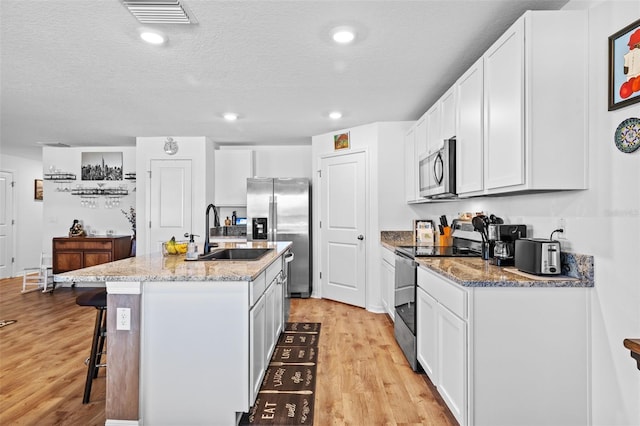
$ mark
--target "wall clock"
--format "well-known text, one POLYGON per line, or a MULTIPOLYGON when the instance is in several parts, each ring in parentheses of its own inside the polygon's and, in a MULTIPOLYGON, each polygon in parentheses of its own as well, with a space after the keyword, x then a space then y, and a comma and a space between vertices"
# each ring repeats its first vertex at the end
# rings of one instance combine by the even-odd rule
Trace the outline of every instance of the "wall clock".
POLYGON ((164 149, 165 153, 169 155, 173 155, 177 153, 178 151, 178 143, 173 138, 169 137, 168 137, 166 141, 165 140, 164 149))

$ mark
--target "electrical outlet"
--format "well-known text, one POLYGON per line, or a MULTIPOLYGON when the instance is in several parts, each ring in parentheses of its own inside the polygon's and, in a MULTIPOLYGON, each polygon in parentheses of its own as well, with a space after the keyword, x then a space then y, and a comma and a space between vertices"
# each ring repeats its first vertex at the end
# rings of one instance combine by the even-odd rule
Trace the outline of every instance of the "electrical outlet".
POLYGON ((557 225, 557 229, 561 229, 564 231, 560 232, 558 232, 554 235, 559 239, 567 239, 567 227, 565 218, 559 218, 558 221, 557 225))
POLYGON ((130 330, 130 314, 131 308, 117 308, 117 319, 116 330, 130 330))

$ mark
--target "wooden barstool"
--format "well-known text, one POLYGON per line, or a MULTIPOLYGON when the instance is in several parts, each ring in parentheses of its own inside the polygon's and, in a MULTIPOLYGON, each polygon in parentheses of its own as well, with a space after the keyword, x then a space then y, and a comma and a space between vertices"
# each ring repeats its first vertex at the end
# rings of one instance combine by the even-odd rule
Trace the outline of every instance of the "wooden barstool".
POLYGON ((98 376, 99 367, 107 367, 101 361, 103 352, 106 335, 106 324, 107 318, 106 314, 107 304, 107 294, 106 289, 101 288, 78 295, 76 299, 76 303, 81 306, 91 306, 96 308, 97 310, 91 349, 90 356, 85 362, 88 367, 83 399, 83 404, 89 404, 92 380, 98 376))

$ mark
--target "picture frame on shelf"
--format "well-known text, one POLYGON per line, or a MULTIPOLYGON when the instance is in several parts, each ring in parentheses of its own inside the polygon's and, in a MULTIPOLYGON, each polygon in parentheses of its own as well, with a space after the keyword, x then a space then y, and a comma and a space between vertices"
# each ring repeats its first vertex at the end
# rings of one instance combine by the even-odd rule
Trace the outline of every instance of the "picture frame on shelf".
POLYGON ((634 22, 623 28, 608 38, 609 58, 609 69, 608 82, 609 86, 608 107, 609 111, 615 110, 640 102, 640 18, 634 22))
POLYGON ((414 224, 413 228, 414 232, 414 241, 417 245, 428 246, 433 246, 435 241, 435 228, 433 220, 414 220, 414 224))
POLYGON ((41 179, 35 179, 34 182, 34 200, 39 201, 43 201, 43 180, 41 179))

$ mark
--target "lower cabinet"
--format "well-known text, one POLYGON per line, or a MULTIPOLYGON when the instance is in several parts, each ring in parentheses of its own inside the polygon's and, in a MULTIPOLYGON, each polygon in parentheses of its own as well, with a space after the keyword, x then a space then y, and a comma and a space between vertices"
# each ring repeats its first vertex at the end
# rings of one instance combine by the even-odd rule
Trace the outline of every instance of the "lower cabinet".
POLYGON ((439 276, 419 268, 418 273, 417 306, 417 358, 423 368, 458 422, 462 425, 467 424, 467 389, 468 385, 467 374, 467 328, 466 293, 439 276))
POLYGON ((282 259, 278 259, 273 263, 254 281, 250 284, 253 290, 252 295, 252 300, 258 299, 250 309, 249 336, 250 343, 249 347, 250 379, 250 406, 254 403, 261 385, 268 363, 284 325, 284 314, 283 310, 284 288, 281 278, 282 264, 282 259))
POLYGON ((464 287, 427 268, 419 267, 417 274, 417 356, 419 362, 460 425, 531 425, 544 426, 589 424, 591 384, 589 378, 589 288, 556 287, 464 287))
POLYGON ((395 318, 395 299, 394 295, 395 285, 395 254, 390 250, 383 247, 381 250, 382 254, 382 258, 380 274, 380 284, 381 298, 383 306, 388 315, 393 319, 395 318))
POLYGON ((266 367, 265 341, 267 341, 266 336, 266 298, 263 294, 250 310, 250 348, 250 354, 249 358, 250 368, 250 406, 254 402, 259 391, 266 367))

